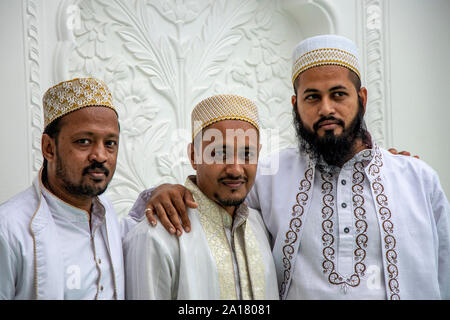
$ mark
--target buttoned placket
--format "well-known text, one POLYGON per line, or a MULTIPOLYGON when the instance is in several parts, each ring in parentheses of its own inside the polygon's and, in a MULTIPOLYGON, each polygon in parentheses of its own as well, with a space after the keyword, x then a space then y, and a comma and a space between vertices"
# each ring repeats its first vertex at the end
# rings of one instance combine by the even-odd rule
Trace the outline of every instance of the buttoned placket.
POLYGON ((242 299, 242 295, 240 281, 240 275, 237 257, 236 254, 235 236, 237 229, 241 227, 245 222, 246 218, 238 214, 236 209, 236 215, 234 219, 228 214, 223 213, 223 223, 225 232, 228 240, 231 247, 231 252, 233 261, 234 279, 235 277, 237 299, 240 300, 242 299))
MULTIPOLYGON (((109 281, 106 277, 107 275, 104 271, 107 266, 107 261, 104 260, 109 258, 103 255, 109 254, 108 249, 109 248, 107 234, 105 237, 105 233, 107 233, 106 228, 105 215, 100 215, 100 217, 92 213, 91 216, 92 229, 91 236, 91 240, 93 251, 94 259, 99 275, 97 283, 97 291, 95 299, 109 299, 110 297, 105 296, 105 281, 109 281), (103 242, 105 243, 103 251, 101 249, 102 254, 98 252, 97 248, 102 248, 103 242), (99 232, 104 231, 106 232, 99 232)), ((113 298, 116 298, 115 279, 113 279, 113 298)), ((114 278, 114 272, 112 264, 110 266, 112 275, 114 278)), ((97 203, 97 206, 101 206, 100 210, 105 211, 100 203, 97 203)))
POLYGON ((227 213, 226 212, 222 212, 222 218, 224 230, 225 233, 231 250, 233 270, 233 273, 236 286, 235 285, 237 301, 241 299, 239 269, 237 266, 237 260, 235 251, 234 238, 234 229, 232 225, 233 221, 232 217, 227 213))
POLYGON ((101 261, 101 259, 97 256, 96 245, 96 239, 95 235, 97 230, 100 225, 98 222, 95 226, 93 222, 93 228, 91 234, 91 241, 93 249, 94 259, 99 275, 97 283, 97 294, 96 292, 95 300, 99 299, 99 297, 102 293, 103 289, 103 285, 101 284, 102 278, 102 269, 101 269, 99 261, 101 261))
POLYGON ((335 205, 336 211, 337 241, 336 245, 337 247, 337 264, 336 269, 338 273, 345 277, 348 277, 354 273, 353 267, 354 239, 353 214, 352 193, 352 185, 351 181, 352 170, 345 166, 340 171, 334 183, 336 188, 336 200, 335 205))

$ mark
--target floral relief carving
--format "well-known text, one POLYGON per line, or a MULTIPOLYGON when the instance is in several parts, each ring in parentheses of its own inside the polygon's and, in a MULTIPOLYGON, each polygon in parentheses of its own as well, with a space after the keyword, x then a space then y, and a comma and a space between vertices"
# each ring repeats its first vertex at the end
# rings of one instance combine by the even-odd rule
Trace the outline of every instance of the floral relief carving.
POLYGON ((118 110, 121 127, 120 147, 116 172, 107 192, 120 216, 125 216, 139 193, 145 189, 164 182, 183 183, 187 175, 193 172, 186 152, 190 137, 190 113, 195 104, 210 95, 221 93, 233 93, 249 97, 257 102, 263 128, 271 130, 269 134, 263 135, 263 155, 296 143, 292 123, 290 97, 293 91, 290 81, 291 55, 292 49, 301 39, 297 24, 283 9, 283 1, 256 0, 236 1, 213 0, 193 1, 173 0, 169 1, 155 0, 85 0, 78 3, 80 11, 80 25, 73 30, 73 50, 70 49, 68 77, 93 76, 103 79, 111 89, 118 110))

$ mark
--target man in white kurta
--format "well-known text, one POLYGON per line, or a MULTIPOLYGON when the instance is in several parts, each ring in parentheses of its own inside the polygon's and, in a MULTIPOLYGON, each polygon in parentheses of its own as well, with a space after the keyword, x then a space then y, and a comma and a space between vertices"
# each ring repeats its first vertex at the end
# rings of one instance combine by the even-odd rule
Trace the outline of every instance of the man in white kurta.
MULTIPOLYGON (((126 299, 224 299, 228 300, 243 299, 278 299, 278 289, 275 269, 266 229, 259 213, 250 209, 243 202, 253 182, 256 171, 256 163, 238 164, 236 160, 231 164, 219 162, 222 153, 229 153, 230 146, 234 141, 231 135, 231 143, 228 138, 214 140, 216 144, 214 163, 195 166, 194 153, 191 154, 191 160, 198 175, 190 177, 186 180, 185 187, 190 190, 199 208, 189 210, 193 231, 179 237, 169 234, 160 223, 152 228, 146 218, 124 237, 124 252, 126 276, 126 299), (205 183, 212 187, 205 189, 205 183)), ((194 130, 196 120, 202 124, 199 130, 217 130, 219 125, 229 130, 226 122, 250 127, 255 132, 258 127, 256 107, 249 99, 232 95, 220 95, 205 99, 194 108, 192 117, 194 137, 201 134, 194 130)), ((151 190, 142 192, 129 215, 138 217, 143 212, 151 190)), ((241 150, 258 149, 256 141, 254 147, 251 143, 241 150)), ((233 156, 244 153, 236 147, 233 156)), ((207 145, 204 150, 211 146, 207 145)))
POLYGON ((124 271, 120 229, 116 214, 112 205, 104 196, 99 196, 93 204, 91 229, 87 213, 62 201, 43 186, 39 175, 30 188, 4 203, 0 207, 0 299, 15 299, 26 300, 37 299, 44 300, 63 299, 68 300, 91 299, 124 299, 124 271))
POLYGON ((265 223, 273 239, 272 247, 282 299, 450 299, 450 207, 436 173, 420 159, 390 154, 375 144, 366 130, 363 121, 368 91, 361 87, 357 47, 349 39, 331 34, 305 39, 294 50, 292 79, 296 95, 292 97, 295 121, 300 147, 288 149, 260 162, 256 182, 247 199, 249 206, 261 211, 265 223), (357 91, 359 108, 356 103, 354 87, 357 91), (350 123, 350 115, 356 111, 356 115, 350 123))
MULTIPOLYGON (((259 213, 243 204, 236 210, 236 215, 233 219, 222 207, 204 195, 188 177, 185 185, 192 193, 198 205, 198 209, 189 209, 189 216, 194 231, 177 237, 168 233, 160 223, 151 228, 146 218, 138 226, 124 238, 124 255, 126 267, 126 299, 155 299, 174 300, 193 299, 197 300, 272 299, 278 299, 275 267, 273 262, 266 229, 259 213)), ((133 208, 145 207, 144 195, 141 195, 133 208)))
POLYGON ((118 120, 109 90, 102 81, 92 78, 82 78, 63 82, 49 89, 43 97, 45 130, 42 141, 42 151, 45 158, 43 168, 31 187, 4 203, 0 207, 0 299, 124 299, 124 267, 120 227, 112 204, 102 195, 114 172, 116 163, 119 131, 118 120))
POLYGON ((330 173, 322 173, 310 159, 295 148, 283 150, 276 158, 260 159, 259 168, 269 169, 277 161, 281 164, 276 175, 257 175, 255 184, 247 199, 249 206, 261 211, 265 224, 273 238, 272 244, 281 297, 285 299, 450 299, 450 208, 436 173, 422 161, 414 158, 391 154, 375 146, 356 155, 341 168, 334 167, 330 173))

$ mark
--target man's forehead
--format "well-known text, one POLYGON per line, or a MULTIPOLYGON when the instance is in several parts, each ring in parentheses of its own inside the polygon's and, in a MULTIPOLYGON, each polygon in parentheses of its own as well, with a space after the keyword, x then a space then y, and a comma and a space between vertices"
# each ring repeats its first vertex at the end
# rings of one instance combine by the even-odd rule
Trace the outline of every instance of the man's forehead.
POLYGON ((204 144, 212 144, 218 147, 231 147, 236 146, 240 147, 245 146, 257 145, 259 140, 259 131, 252 125, 244 121, 236 120, 225 120, 214 124, 204 129, 202 133, 198 138, 202 139, 204 144))
POLYGON ((108 131, 112 131, 116 132, 119 128, 119 124, 117 114, 112 110, 107 108, 101 107, 88 107, 74 111, 62 117, 61 118, 61 130, 68 129, 73 132, 87 132, 108 131))
POLYGON ((324 66, 320 66, 309 69, 301 73, 298 77, 296 81, 298 87, 305 87, 313 83, 314 85, 331 86, 344 85, 352 82, 351 81, 349 75, 351 71, 346 68, 341 66, 326 65, 324 66))
POLYGON ((205 128, 202 133, 203 137, 219 136, 224 139, 229 139, 250 137, 259 136, 259 131, 253 125, 248 122, 241 120, 222 120, 211 125, 205 128))

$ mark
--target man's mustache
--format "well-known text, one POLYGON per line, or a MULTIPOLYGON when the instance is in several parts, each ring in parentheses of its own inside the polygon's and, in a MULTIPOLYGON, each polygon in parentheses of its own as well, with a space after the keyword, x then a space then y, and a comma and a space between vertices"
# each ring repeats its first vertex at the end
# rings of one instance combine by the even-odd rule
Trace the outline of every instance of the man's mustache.
POLYGON ((335 121, 336 123, 344 128, 345 126, 345 125, 344 121, 336 118, 332 116, 327 116, 329 117, 323 117, 316 122, 313 126, 314 131, 318 132, 316 131, 318 130, 321 123, 325 121, 335 121))
POLYGON ((88 174, 90 170, 94 170, 97 172, 103 172, 107 178, 108 175, 109 177, 109 170, 101 163, 94 160, 92 164, 89 166, 83 169, 82 175, 84 175, 88 174))

